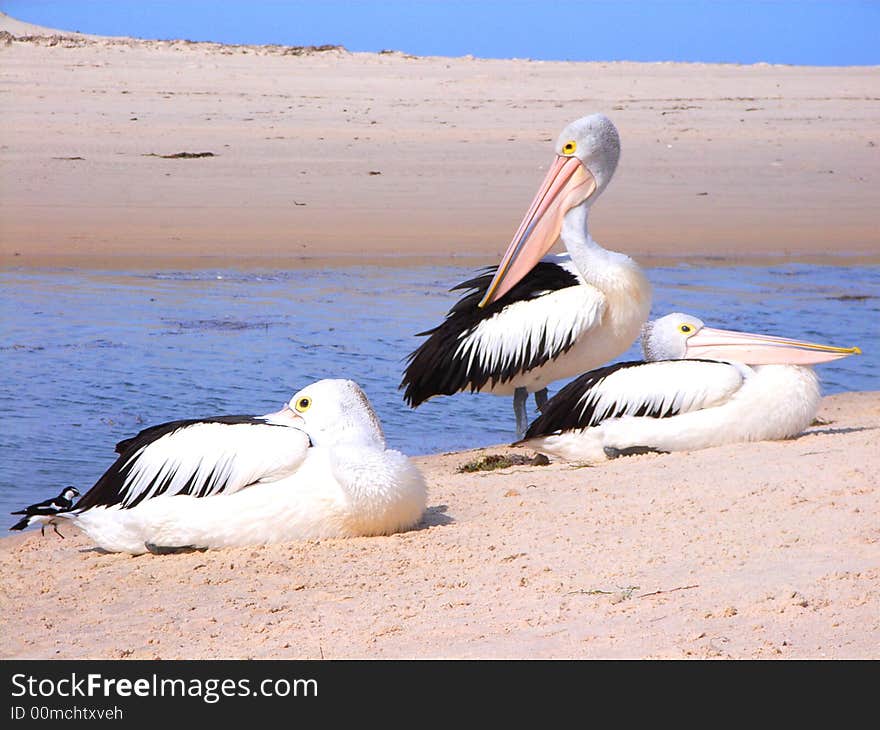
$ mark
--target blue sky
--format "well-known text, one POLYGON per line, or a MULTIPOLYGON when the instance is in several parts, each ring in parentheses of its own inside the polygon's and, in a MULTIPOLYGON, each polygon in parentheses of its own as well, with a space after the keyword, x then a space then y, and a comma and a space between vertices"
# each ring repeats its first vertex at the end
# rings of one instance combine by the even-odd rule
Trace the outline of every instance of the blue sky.
POLYGON ((488 0, 480 3, 461 0, 309 0, 0 0, 0 9, 23 21, 96 34, 220 41, 229 43, 340 44, 351 50, 375 51, 393 49, 421 55, 515 57, 554 60, 666 60, 747 63, 761 62, 821 65, 853 65, 880 64, 880 0, 488 0))

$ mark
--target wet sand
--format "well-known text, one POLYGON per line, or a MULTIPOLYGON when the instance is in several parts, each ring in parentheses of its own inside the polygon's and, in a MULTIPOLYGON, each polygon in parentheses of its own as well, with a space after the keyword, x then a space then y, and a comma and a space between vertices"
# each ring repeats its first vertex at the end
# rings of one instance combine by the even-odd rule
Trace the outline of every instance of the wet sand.
POLYGON ((5 618, 0 648, 2 657, 217 658, 472 657, 877 658, 880 654, 880 454, 876 447, 880 418, 880 392, 836 395, 825 399, 818 424, 797 440, 734 445, 694 452, 624 458, 593 468, 519 466, 486 473, 456 473, 476 452, 418 458, 429 482, 429 508, 420 529, 391 537, 315 541, 177 555, 132 557, 99 553, 70 528, 65 540, 36 532, 0 539, 0 614, 5 618))
POLYGON ((595 207, 591 231, 604 245, 642 257, 880 257, 876 195, 880 165, 878 69, 662 63, 581 63, 422 57, 266 46, 256 47, 63 35, 0 16, 0 44, 4 134, 0 150, 0 263, 7 265, 137 266, 296 265, 345 257, 389 260, 473 255, 479 263, 494 261, 503 250, 552 158, 552 142, 567 121, 600 110, 612 117, 622 133, 623 154, 616 179, 595 207), (162 159, 167 155, 209 153, 212 157, 162 159))

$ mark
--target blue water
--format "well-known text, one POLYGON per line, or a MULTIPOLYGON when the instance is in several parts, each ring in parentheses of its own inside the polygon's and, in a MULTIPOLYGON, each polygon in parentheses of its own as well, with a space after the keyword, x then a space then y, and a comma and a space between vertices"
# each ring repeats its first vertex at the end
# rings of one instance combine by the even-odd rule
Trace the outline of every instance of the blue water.
MULTIPOLYGON (((411 454, 448 451, 510 441, 514 422, 510 398, 466 394, 436 399, 413 411, 404 405, 397 389, 406 355, 421 341, 413 335, 438 323, 455 299, 447 288, 471 275, 470 267, 350 268, 253 273, 232 271, 129 273, 64 270, 15 270, 0 272, 2 333, 0 352, 4 384, 0 398, 0 514, 57 493, 67 483, 88 489, 114 459, 114 442, 149 425, 173 419, 232 413, 261 413, 275 410, 299 388, 322 377, 351 377, 363 386, 382 420, 390 445, 411 454)), ((865 354, 817 367, 826 393, 880 389, 880 267, 803 266, 706 268, 682 265, 648 270, 655 287, 653 317, 679 310, 699 316, 710 325, 776 334, 843 346, 860 345, 865 354)), ((640 356, 635 346, 622 360, 640 356)))

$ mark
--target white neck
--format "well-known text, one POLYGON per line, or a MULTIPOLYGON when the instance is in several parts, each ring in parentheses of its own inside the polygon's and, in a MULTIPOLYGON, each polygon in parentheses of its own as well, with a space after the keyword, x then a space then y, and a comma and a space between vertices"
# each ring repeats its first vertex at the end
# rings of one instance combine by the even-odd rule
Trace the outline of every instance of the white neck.
POLYGON ((607 251, 591 238, 588 228, 588 218, 590 207, 587 203, 583 203, 566 212, 560 236, 575 265, 581 274, 589 283, 595 283, 598 275, 623 256, 615 252, 607 251))
MULTIPOLYGON (((597 288, 620 305, 622 312, 628 313, 637 328, 644 324, 650 310, 651 286, 634 260, 622 253, 606 250, 590 237, 588 229, 589 205, 585 203, 568 211, 564 217, 561 237, 576 268, 587 283, 597 288)), ((631 336, 636 337, 637 329, 631 336)))

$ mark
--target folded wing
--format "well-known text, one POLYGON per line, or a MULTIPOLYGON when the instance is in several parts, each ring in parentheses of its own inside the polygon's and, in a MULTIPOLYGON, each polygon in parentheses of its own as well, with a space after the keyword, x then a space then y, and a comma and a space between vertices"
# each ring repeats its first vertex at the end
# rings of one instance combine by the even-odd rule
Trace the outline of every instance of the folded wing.
POLYGON ((584 286, 569 264, 541 262, 528 275, 500 300, 483 309, 477 307, 494 275, 495 267, 488 268, 480 275, 457 286, 452 290, 468 290, 467 294, 453 306, 443 323, 433 329, 419 334, 430 336, 411 356, 400 387, 405 389, 404 398, 413 408, 434 395, 451 395, 464 390, 476 391, 488 384, 505 383, 520 374, 541 366, 568 351, 585 332, 600 323, 606 307, 605 296, 593 287, 584 286))
POLYGON ((134 507, 144 500, 163 495, 183 494, 201 497, 234 492, 258 482, 274 481, 295 472, 305 458, 309 445, 309 437, 297 428, 269 423, 264 418, 248 416, 226 416, 203 420, 176 421, 149 428, 117 444, 118 458, 98 481, 75 505, 75 511, 100 506, 134 507))
POLYGON ((565 386, 549 401, 542 414, 530 425, 524 440, 596 426, 609 419, 627 416, 655 418, 665 418, 723 404, 739 390, 748 374, 748 368, 731 363, 695 359, 648 362, 636 361, 618 363, 586 373, 565 386))

